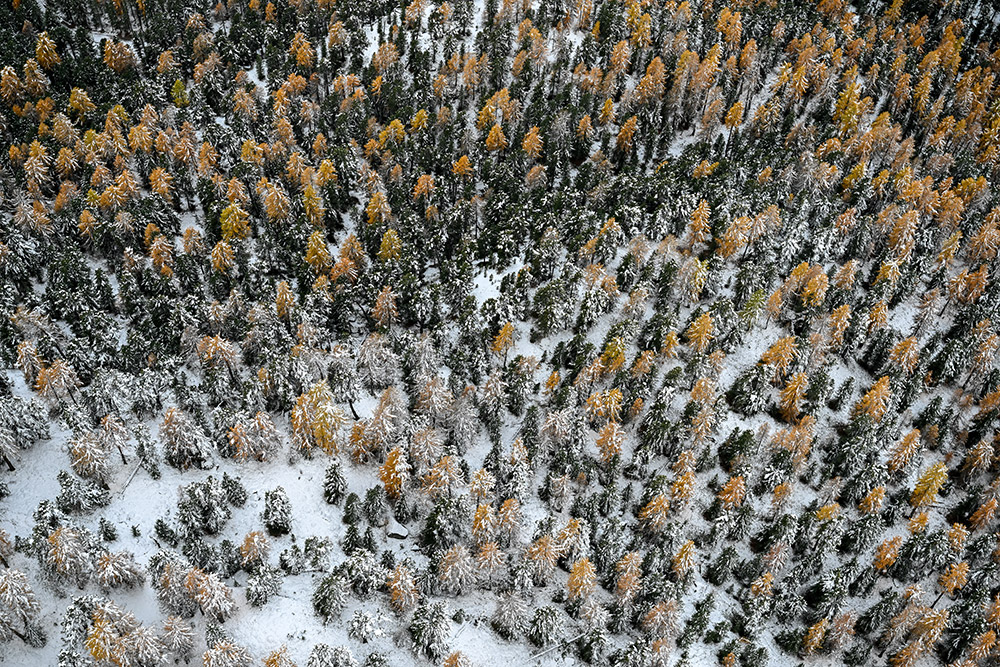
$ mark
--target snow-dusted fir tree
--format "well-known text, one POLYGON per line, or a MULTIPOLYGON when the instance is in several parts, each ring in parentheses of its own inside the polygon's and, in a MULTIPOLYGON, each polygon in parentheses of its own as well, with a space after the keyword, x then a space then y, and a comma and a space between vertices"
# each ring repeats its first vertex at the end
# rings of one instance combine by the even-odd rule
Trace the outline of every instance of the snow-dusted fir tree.
POLYGON ((409 626, 409 631, 414 652, 435 661, 441 660, 448 653, 448 644, 451 634, 451 625, 444 602, 424 602, 417 606, 409 626))
POLYGON ((273 536, 279 536, 287 534, 291 530, 292 510, 287 494, 281 486, 265 493, 265 505, 262 515, 262 521, 269 534, 273 536))

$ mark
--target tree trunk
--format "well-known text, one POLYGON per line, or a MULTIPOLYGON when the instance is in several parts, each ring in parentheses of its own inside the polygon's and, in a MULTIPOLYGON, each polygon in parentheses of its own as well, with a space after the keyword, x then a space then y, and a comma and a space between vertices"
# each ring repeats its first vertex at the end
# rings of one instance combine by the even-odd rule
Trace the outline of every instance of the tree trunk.
POLYGON ((27 643, 26 634, 23 634, 11 626, 8 628, 10 632, 23 641, 21 642, 27 643))

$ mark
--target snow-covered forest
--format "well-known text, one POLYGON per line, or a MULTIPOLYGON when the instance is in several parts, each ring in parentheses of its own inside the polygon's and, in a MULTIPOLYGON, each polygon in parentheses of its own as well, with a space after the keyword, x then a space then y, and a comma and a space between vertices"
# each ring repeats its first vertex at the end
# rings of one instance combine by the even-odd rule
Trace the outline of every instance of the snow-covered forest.
POLYGON ((36 667, 347 667, 593 665, 648 667, 850 665, 986 667, 1000 663, 1000 287, 1000 13, 986 0, 218 0, 5 0, 0 9, 0 664, 36 667))

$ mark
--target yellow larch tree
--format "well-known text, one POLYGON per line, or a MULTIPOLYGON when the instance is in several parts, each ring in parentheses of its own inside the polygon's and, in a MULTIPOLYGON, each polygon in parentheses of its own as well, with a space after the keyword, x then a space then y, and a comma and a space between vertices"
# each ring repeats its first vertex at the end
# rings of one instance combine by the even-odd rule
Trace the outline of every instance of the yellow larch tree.
POLYGON ((921 433, 919 429, 913 429, 891 448, 889 457, 887 464, 888 471, 892 473, 902 470, 919 450, 921 445, 921 433))
POLYGON ((693 540, 688 540, 679 548, 676 554, 672 557, 671 566, 672 571, 678 579, 683 579, 694 569, 696 550, 693 540))
POLYGON ((700 354, 704 353, 714 336, 714 325, 711 315, 706 311, 693 321, 685 333, 694 351, 700 354))
POLYGON ((970 567, 967 562, 962 561, 950 564, 940 576, 938 582, 943 591, 949 595, 954 596, 955 592, 963 588, 967 582, 968 575, 970 567))
POLYGON ((772 366, 775 370, 774 380, 778 380, 783 376, 797 355, 798 347, 795 336, 788 336, 778 339, 761 357, 761 362, 772 366))
POLYGON ((435 181, 433 176, 429 174, 424 174, 419 176, 413 191, 413 197, 414 201, 423 198, 427 200, 431 198, 435 189, 435 181))
POLYGON ((728 129, 732 130, 738 127, 743 122, 743 116, 744 106, 742 102, 736 101, 725 115, 724 124, 728 129))
POLYGON ((409 476, 410 468, 402 448, 397 446, 388 452, 384 463, 379 469, 379 477, 389 498, 395 499, 401 496, 405 484, 409 476))
POLYGON ((919 349, 917 337, 909 337, 894 345, 890 353, 890 361, 899 369, 908 374, 912 372, 916 366, 919 360, 919 349))
POLYGON ((479 504, 474 512, 471 529, 472 536, 477 545, 484 545, 493 539, 497 524, 493 506, 485 503, 479 504))
POLYGON ((633 143, 634 136, 638 128, 638 119, 636 115, 633 115, 623 123, 616 137, 616 148, 623 152, 627 152, 631 150, 633 143))
POLYGON ((865 414, 876 422, 881 420, 887 411, 892 395, 890 383, 888 376, 882 376, 879 380, 875 382, 856 404, 853 410, 853 414, 865 414))
POLYGON ((859 511, 864 514, 869 515, 877 513, 881 508, 885 500, 886 490, 885 486, 878 486, 873 489, 859 502, 858 507, 859 511))
POLYGON ((944 485, 948 477, 948 471, 944 463, 938 462, 933 464, 922 473, 916 483, 910 497, 910 504, 915 508, 925 507, 934 503, 938 493, 944 485))
POLYGON ((386 584, 390 593, 390 603, 397 612, 403 613, 415 607, 420 598, 419 589, 412 572, 406 565, 400 564, 395 567, 389 575, 386 584))
POLYGON ((462 178, 468 178, 472 176, 473 170, 471 163, 467 155, 463 155, 452 164, 452 172, 453 174, 462 178))
POLYGON ((719 491, 718 498, 724 509, 732 509, 740 506, 744 501, 746 494, 746 484, 743 476, 733 476, 727 481, 719 491))
POLYGON ((665 494, 658 494, 643 507, 639 514, 639 518, 649 530, 655 533, 660 532, 666 528, 670 507, 670 500, 665 494))
POLYGON ((898 536, 885 540, 877 547, 873 563, 875 569, 883 572, 893 565, 898 558, 903 539, 902 537, 898 536))
POLYGON ((783 416, 787 422, 794 422, 797 418, 799 414, 801 401, 805 396, 808 386, 808 377, 806 373, 800 372, 791 377, 780 395, 780 403, 783 416))
POLYGON ((320 230, 315 230, 309 235, 304 261, 311 266, 316 275, 328 272, 332 264, 332 257, 328 249, 324 233, 320 230))
POLYGON ((245 537, 240 547, 241 562, 244 567, 259 564, 266 561, 270 545, 269 541, 262 531, 250 531, 245 537))
POLYGON ((35 50, 35 56, 38 63, 44 70, 50 70, 62 61, 57 51, 55 43, 49 36, 47 31, 42 31, 36 39, 35 50))
POLYGON ((804 655, 810 655, 820 649, 829 628, 830 622, 827 618, 823 618, 808 629, 802 641, 802 651, 804 655))
POLYGON ((396 303, 397 295, 389 285, 385 285, 377 296, 371 314, 374 320, 382 327, 390 328, 398 317, 398 312, 396 303))
POLYGON ((403 249, 402 242, 396 230, 392 229, 388 229, 383 234, 381 238, 379 250, 377 254, 378 259, 383 262, 388 262, 392 260, 399 260, 403 249))
POLYGON ((506 148, 508 144, 507 140, 503 131, 499 124, 494 124, 488 134, 485 145, 487 150, 492 152, 502 150, 506 148))
POLYGON ((539 132, 539 126, 532 126, 526 134, 522 142, 522 149, 530 159, 537 159, 541 156, 541 152, 543 147, 543 142, 539 132))
POLYGON ((615 567, 617 576, 615 586, 615 593, 619 599, 627 601, 632 600, 641 588, 642 580, 642 558, 639 553, 634 551, 625 554, 618 562, 615 567))
POLYGON ((506 355, 513 346, 515 330, 512 322, 505 322, 501 327, 494 339, 491 345, 491 351, 498 356, 503 356, 506 360, 506 355))
POLYGON ((589 559, 584 557, 578 560, 572 565, 567 583, 570 600, 589 597, 596 587, 596 571, 594 566, 589 559))
POLYGON ((296 300, 289 284, 287 281, 279 281, 276 287, 275 306, 275 311, 279 318, 284 319, 288 318, 296 304, 296 300))
POLYGON ((315 50, 302 32, 296 32, 293 37, 288 53, 294 57, 297 65, 305 69, 311 69, 315 60, 315 50))
POLYGON ((707 200, 701 199, 698 205, 692 213, 690 219, 689 229, 690 243, 692 247, 706 241, 710 238, 710 232, 709 219, 711 210, 707 200))
POLYGON ((607 464, 617 455, 621 452, 622 444, 624 440, 624 431, 617 421, 609 421, 600 431, 597 437, 597 446, 600 452, 602 461, 607 464))

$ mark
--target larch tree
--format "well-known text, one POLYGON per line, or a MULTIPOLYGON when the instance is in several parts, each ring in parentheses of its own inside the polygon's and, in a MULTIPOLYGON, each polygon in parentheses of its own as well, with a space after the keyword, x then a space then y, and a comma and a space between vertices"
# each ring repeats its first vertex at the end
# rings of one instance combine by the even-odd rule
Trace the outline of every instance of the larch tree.
POLYGON ((593 592, 596 587, 596 572, 594 567, 588 558, 582 558, 574 563, 571 568, 567 586, 570 599, 586 598, 593 592))

